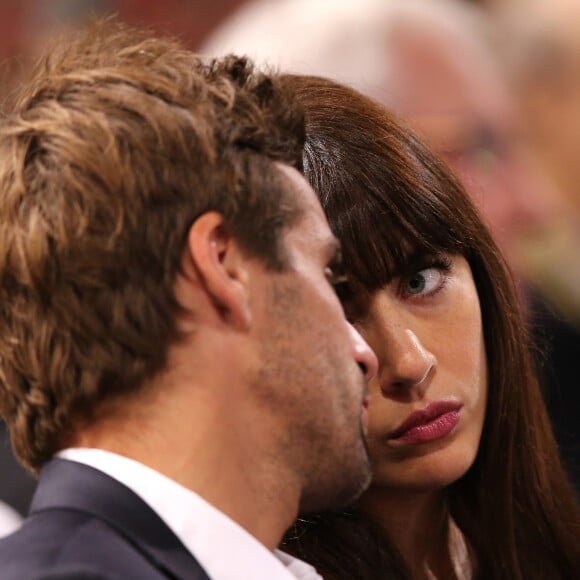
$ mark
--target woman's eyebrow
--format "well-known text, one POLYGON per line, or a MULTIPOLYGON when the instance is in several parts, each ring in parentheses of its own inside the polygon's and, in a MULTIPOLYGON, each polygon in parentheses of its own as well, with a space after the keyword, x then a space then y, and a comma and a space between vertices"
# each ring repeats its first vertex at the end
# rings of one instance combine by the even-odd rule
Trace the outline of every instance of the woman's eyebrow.
POLYGON ((420 249, 416 249, 394 264, 391 274, 391 279, 397 278, 403 276, 419 269, 424 268, 429 261, 437 258, 442 253, 420 249))

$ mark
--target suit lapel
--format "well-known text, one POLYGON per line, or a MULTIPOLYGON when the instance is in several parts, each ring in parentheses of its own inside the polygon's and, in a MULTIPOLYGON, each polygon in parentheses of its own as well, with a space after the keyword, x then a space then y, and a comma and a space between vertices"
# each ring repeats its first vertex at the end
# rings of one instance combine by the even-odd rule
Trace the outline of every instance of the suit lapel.
POLYGON ((170 576, 182 580, 200 580, 209 578, 195 559, 170 529, 153 510, 130 489, 98 470, 80 463, 55 458, 42 469, 37 490, 32 501, 30 513, 56 509, 73 509, 90 514, 106 522, 122 534, 158 568, 170 576))

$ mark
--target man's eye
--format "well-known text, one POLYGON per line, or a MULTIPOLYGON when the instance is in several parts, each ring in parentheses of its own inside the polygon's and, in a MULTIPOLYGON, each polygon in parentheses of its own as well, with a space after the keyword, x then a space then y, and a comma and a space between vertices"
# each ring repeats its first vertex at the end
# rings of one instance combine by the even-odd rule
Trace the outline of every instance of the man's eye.
POLYGON ((330 284, 335 287, 347 281, 347 278, 345 274, 337 270, 333 267, 329 266, 325 268, 325 275, 330 284))
POLYGON ((340 269, 336 269, 332 267, 327 267, 325 270, 325 274, 329 282, 333 288, 341 302, 349 299, 350 295, 350 285, 348 276, 340 269))

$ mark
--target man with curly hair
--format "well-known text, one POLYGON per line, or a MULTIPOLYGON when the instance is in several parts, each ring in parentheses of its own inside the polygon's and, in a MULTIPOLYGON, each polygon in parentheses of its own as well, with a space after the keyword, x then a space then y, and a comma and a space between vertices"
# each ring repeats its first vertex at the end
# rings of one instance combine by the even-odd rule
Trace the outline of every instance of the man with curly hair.
POLYGON ((246 60, 230 57, 206 63, 173 42, 148 37, 107 20, 49 47, 17 104, 0 129, 0 403, 19 460, 40 476, 29 517, 19 531, 0 542, 0 567, 2 580, 85 578, 111 579, 320 578, 311 567, 275 550, 299 510, 317 510, 350 502, 369 482, 369 464, 363 437, 367 379, 376 371, 376 357, 346 321, 333 287, 340 253, 314 194, 299 172, 304 132, 303 119, 278 86, 276 77, 254 72, 246 60))

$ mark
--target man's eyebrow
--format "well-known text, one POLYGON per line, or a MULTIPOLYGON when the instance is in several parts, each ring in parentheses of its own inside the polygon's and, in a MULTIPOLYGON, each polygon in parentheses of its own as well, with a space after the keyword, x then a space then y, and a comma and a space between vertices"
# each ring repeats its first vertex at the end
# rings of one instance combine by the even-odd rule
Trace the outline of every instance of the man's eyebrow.
POLYGON ((329 238, 326 244, 326 252, 332 262, 338 263, 342 263, 342 249, 340 241, 336 237, 332 236, 334 237, 329 238))

